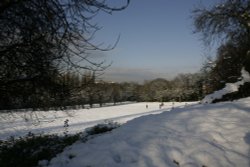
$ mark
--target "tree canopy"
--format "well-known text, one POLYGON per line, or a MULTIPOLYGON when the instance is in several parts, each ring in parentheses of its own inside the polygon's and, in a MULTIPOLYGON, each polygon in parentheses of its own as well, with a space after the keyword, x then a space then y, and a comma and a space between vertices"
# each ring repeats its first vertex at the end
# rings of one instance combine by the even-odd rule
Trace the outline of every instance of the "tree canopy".
MULTIPOLYGON (((250 0, 224 0, 208 9, 204 8, 198 8, 193 11, 195 31, 196 33, 200 33, 205 44, 209 44, 215 40, 219 41, 219 46, 217 50, 217 55, 214 63, 206 64, 211 67, 206 81, 213 90, 217 90, 222 88, 226 83, 235 82, 240 79, 241 75, 241 69, 244 68, 250 73, 250 0)), ((241 89, 249 90, 249 85, 245 84, 241 89)), ((236 95, 240 97, 242 95, 236 95)), ((245 92, 241 90, 240 92, 245 92)))

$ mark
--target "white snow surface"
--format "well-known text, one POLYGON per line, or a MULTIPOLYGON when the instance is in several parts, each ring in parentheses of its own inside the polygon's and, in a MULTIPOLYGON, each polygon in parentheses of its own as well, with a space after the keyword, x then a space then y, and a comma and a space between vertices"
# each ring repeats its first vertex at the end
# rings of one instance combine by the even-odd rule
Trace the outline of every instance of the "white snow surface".
MULTIPOLYGON (((63 134, 66 130, 71 133, 83 132, 85 128, 91 127, 95 125, 111 121, 117 122, 122 124, 130 120, 143 115, 152 114, 157 114, 167 110, 169 111, 173 106, 173 103, 167 103, 159 110, 159 103, 155 102, 156 103, 137 103, 132 104, 111 106, 99 108, 83 109, 78 110, 56 111, 42 111, 16 112, 6 113, 0 112, 0 139, 4 140, 11 136, 16 137, 23 136, 30 132, 37 134, 43 133, 50 134, 63 134), (68 119, 68 125, 67 129, 64 126, 64 121, 68 119), (145 107, 148 104, 148 108, 145 107)), ((185 106, 186 103, 179 103, 175 102, 174 106, 177 107, 185 106)), ((191 102, 187 104, 192 104, 197 102, 191 102)))
POLYGON ((217 99, 221 99, 223 96, 224 95, 235 92, 237 92, 240 86, 243 85, 244 85, 245 82, 250 82, 250 74, 243 68, 242 67, 241 74, 241 80, 237 82, 233 83, 226 83, 225 87, 223 89, 216 91, 213 93, 206 96, 202 101, 202 103, 210 103, 214 100, 217 99))
MULTIPOLYGON (((250 167, 250 98, 246 98, 237 101, 203 105, 203 104, 192 105, 181 108, 175 108, 169 112, 165 112, 158 114, 143 116, 129 121, 118 128, 108 133, 96 137, 84 143, 79 141, 68 147, 60 154, 49 162, 49 167, 143 167, 234 167, 250 167)), ((46 161, 41 161, 41 164, 46 164, 46 161)))

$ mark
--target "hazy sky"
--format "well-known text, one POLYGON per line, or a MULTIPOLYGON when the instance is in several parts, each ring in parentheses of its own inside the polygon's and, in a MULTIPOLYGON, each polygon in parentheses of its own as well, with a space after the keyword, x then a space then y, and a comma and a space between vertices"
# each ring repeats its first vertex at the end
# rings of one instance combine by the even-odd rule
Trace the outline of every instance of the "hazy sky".
MULTIPOLYGON (((198 72, 204 59, 203 55, 209 50, 204 51, 204 47, 201 40, 199 40, 200 36, 193 33, 194 28, 192 24, 191 11, 196 7, 202 4, 204 6, 209 6, 218 2, 220 0, 131 0, 131 3, 126 10, 119 12, 114 12, 112 15, 101 13, 94 19, 102 29, 96 33, 95 42, 100 43, 104 43, 103 47, 114 44, 120 34, 120 39, 118 44, 114 50, 103 53, 96 53, 99 54, 104 55, 104 59, 109 63, 112 62, 112 66, 107 69, 102 77, 104 80, 115 81, 135 81, 140 82, 161 77, 169 79, 179 73, 189 73, 198 72)), ((118 2, 119 0, 112 0, 118 2)))

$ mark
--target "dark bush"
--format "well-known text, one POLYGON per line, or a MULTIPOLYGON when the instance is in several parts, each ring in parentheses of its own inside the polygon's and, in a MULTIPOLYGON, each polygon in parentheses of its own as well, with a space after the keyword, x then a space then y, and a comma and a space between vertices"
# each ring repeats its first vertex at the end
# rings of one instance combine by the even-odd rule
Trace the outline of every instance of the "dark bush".
MULTIPOLYGON (((39 161, 44 160, 42 164, 47 163, 55 156, 63 151, 65 147, 72 145, 75 142, 79 140, 85 142, 93 137, 93 135, 104 133, 112 130, 115 128, 119 127, 119 124, 111 122, 105 124, 100 124, 85 130, 85 133, 80 133, 73 135, 66 135, 62 136, 54 135, 35 135, 31 133, 24 137, 17 138, 11 137, 5 141, 0 141, 0 167, 32 167, 37 166, 39 161)), ((68 158, 72 158, 75 156, 73 155, 68 158)))
POLYGON ((99 124, 93 127, 86 129, 87 136, 88 135, 94 135, 103 133, 108 132, 120 126, 119 124, 115 123, 111 123, 113 122, 106 124, 99 124))
POLYGON ((9 167, 13 166, 18 167, 27 167, 36 166, 39 160, 45 160, 43 159, 49 160, 54 157, 59 153, 62 152, 65 147, 72 144, 79 139, 80 135, 78 134, 70 136, 66 136, 60 137, 56 135, 44 135, 34 136, 36 135, 30 133, 27 136, 18 138, 19 139, 10 138, 9 140, 0 142, 0 161, 1 167, 9 167))

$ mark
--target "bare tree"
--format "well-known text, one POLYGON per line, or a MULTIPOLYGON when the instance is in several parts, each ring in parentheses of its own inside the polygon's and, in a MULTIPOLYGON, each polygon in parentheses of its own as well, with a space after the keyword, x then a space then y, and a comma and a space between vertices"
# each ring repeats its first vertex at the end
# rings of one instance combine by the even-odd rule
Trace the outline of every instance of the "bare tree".
MULTIPOLYGON (((91 23, 91 19, 101 11, 109 13, 125 9, 131 0, 127 0, 119 7, 113 6, 104 0, 4 0, 0 2, 0 93, 0 107, 9 104, 15 100, 9 98, 17 95, 26 97, 38 92, 44 94, 44 90, 54 89, 55 86, 59 90, 64 88, 60 85, 60 75, 69 71, 82 72, 82 70, 101 71, 106 67, 104 62, 95 62, 90 60, 88 51, 93 50, 108 50, 113 48, 109 47, 104 48, 91 42, 92 38, 99 29, 97 25, 91 23)), ((23 103, 26 98, 20 98, 18 103, 23 103)))
POLYGON ((226 41, 239 42, 239 39, 249 41, 250 27, 250 0, 225 0, 209 9, 203 8, 194 9, 193 14, 194 18, 195 32, 203 34, 203 39, 208 43, 216 39, 221 39, 226 41))

